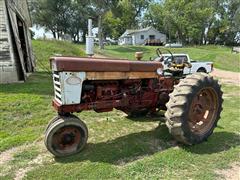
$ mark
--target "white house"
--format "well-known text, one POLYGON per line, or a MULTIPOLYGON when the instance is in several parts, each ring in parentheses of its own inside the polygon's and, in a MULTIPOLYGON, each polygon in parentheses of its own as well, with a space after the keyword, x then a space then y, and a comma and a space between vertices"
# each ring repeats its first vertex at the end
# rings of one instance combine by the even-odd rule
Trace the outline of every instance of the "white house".
POLYGON ((148 41, 156 41, 160 42, 164 44, 166 43, 166 35, 162 33, 161 33, 154 28, 152 27, 147 27, 147 28, 135 30, 126 30, 120 37, 118 41, 119 45, 140 45, 144 44, 148 41))

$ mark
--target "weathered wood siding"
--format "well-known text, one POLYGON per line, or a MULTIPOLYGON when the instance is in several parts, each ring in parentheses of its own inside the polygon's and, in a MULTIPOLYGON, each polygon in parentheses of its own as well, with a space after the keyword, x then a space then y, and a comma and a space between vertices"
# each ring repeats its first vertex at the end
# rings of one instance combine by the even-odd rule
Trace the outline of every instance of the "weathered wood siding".
MULTIPOLYGON (((15 82, 21 80, 25 80, 28 72, 33 72, 35 67, 35 63, 32 50, 31 39, 31 34, 28 28, 32 26, 28 7, 27 0, 0 0, 0 83, 8 83, 15 82), (21 27, 23 27, 24 37, 26 50, 23 54, 19 31, 18 20, 16 19, 20 19, 23 24, 21 27)), ((23 37, 23 35, 20 36, 23 37)))
POLYGON ((7 0, 8 5, 14 9, 21 17, 27 25, 29 27, 31 27, 31 20, 29 12, 28 5, 26 0, 7 0))
POLYGON ((7 24, 7 19, 6 8, 4 0, 0 0, 0 62, 2 63, 11 61, 10 48, 10 43, 7 24))

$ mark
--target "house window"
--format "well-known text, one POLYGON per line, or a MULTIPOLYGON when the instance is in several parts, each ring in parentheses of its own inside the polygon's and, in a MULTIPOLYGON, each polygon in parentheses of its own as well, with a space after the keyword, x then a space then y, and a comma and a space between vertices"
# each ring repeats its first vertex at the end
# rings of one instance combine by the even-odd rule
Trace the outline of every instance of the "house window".
POLYGON ((155 38, 155 35, 149 35, 149 39, 152 40, 156 39, 155 38))
POLYGON ((144 39, 144 35, 141 35, 141 39, 144 39))

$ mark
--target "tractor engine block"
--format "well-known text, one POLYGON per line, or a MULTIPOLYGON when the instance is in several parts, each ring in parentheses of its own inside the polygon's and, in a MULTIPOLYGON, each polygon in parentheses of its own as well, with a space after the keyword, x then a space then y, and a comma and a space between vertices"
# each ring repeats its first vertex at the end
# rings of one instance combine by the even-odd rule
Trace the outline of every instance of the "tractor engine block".
POLYGON ((173 85, 174 81, 171 79, 160 80, 156 79, 137 79, 132 80, 127 80, 105 81, 84 81, 83 86, 81 104, 89 105, 93 104, 93 109, 97 112, 103 112, 110 111, 114 108, 121 110, 125 112, 132 111, 145 108, 150 110, 154 112, 158 108, 165 109, 165 105, 169 98, 168 94, 171 92, 173 85))

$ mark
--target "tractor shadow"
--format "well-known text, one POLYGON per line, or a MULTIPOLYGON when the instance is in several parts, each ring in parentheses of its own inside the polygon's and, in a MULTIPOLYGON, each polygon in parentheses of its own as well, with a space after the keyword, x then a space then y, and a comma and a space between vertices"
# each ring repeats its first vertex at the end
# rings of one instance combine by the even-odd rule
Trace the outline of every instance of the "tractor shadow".
POLYGON ((169 134, 168 135, 168 130, 166 126, 161 123, 158 127, 150 131, 143 131, 116 138, 116 139, 104 142, 96 143, 88 143, 84 150, 78 154, 73 156, 62 158, 54 158, 58 162, 65 163, 69 163, 77 161, 83 161, 88 160, 94 162, 102 162, 114 164, 118 165, 127 163, 143 157, 144 156, 153 154, 156 152, 161 151, 172 146, 167 143, 171 138, 169 134))
POLYGON ((166 119, 165 120, 164 112, 158 112, 154 114, 148 114, 150 115, 140 117, 136 117, 126 116, 126 118, 132 121, 141 122, 150 122, 159 121, 163 123, 165 123, 166 119))
POLYGON ((124 165, 128 163, 162 151, 166 150, 170 148, 180 148, 190 153, 201 154, 212 154, 228 150, 239 145, 240 145, 239 139, 239 135, 234 133, 226 132, 215 132, 209 139, 209 140, 200 144, 192 146, 187 146, 176 143, 168 132, 167 128, 164 124, 160 123, 158 127, 150 131, 144 131, 127 135, 109 141, 97 143, 89 143, 82 152, 76 155, 68 157, 62 158, 55 158, 56 161, 60 163, 66 163, 86 161, 97 162, 101 162, 108 163, 116 165, 124 165))
POLYGON ((182 148, 191 153, 198 154, 211 154, 218 153, 224 151, 226 151, 230 149, 240 145, 240 140, 239 142, 240 136, 240 135, 235 133, 229 132, 222 131, 218 132, 213 132, 213 133, 208 139, 208 140, 200 144, 195 145, 191 146, 182 146, 182 148))

